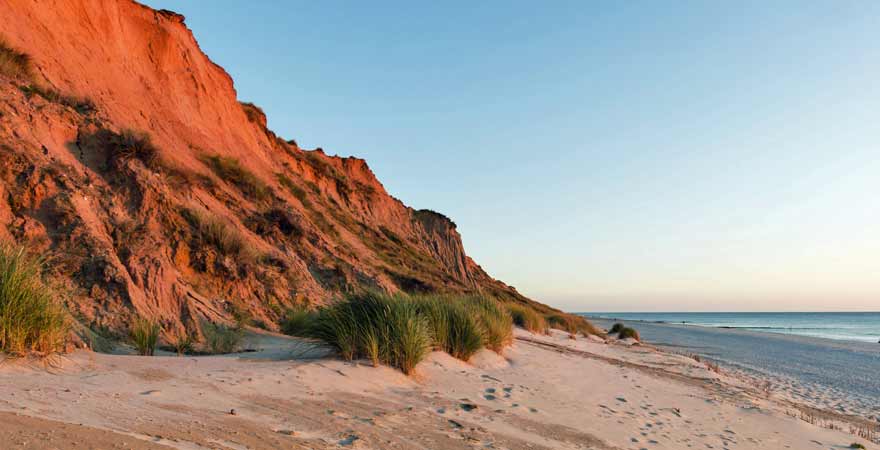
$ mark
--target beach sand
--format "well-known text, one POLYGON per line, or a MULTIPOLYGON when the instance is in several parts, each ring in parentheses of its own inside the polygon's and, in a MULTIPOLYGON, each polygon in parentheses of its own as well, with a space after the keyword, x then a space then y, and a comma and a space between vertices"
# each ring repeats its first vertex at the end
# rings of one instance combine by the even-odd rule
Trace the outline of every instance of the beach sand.
POLYGON ((36 361, 6 360, 0 367, 0 441, 9 449, 93 448, 266 449, 285 448, 436 449, 506 448, 519 449, 842 449, 857 441, 872 449, 874 444, 850 434, 845 416, 834 416, 842 431, 811 424, 804 411, 786 397, 770 394, 747 379, 713 371, 705 363, 643 345, 606 344, 595 338, 570 339, 562 332, 540 337, 517 329, 517 341, 501 355, 482 350, 467 364, 436 351, 419 365, 416 376, 408 377, 392 369, 336 360, 311 342, 265 333, 251 338, 257 352, 226 356, 197 357, 112 355, 78 351, 47 366, 36 361))

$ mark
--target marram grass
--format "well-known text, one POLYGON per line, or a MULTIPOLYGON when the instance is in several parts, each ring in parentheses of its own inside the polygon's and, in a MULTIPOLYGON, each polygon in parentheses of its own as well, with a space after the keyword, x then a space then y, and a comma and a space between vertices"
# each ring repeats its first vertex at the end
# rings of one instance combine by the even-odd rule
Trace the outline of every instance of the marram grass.
POLYGON ((540 334, 546 334, 549 328, 546 319, 539 313, 530 307, 518 304, 507 304, 506 307, 511 315, 515 325, 533 333, 540 334))
POLYGON ((157 345, 160 328, 158 324, 147 319, 140 318, 135 320, 131 328, 130 332, 132 343, 139 355, 146 356, 153 356, 157 345))
POLYGON ((42 261, 30 255, 22 248, 0 243, 0 351, 13 355, 35 354, 44 356, 62 352, 70 329, 70 325, 61 306, 55 302, 54 294, 42 278, 42 261))
POLYGON ((413 298, 419 312, 427 318, 432 337, 433 345, 436 349, 442 350, 454 357, 465 361, 469 360, 471 356, 483 347, 483 332, 477 317, 469 310, 464 302, 453 296, 424 295, 413 298))
POLYGON ((459 359, 467 360, 483 347, 499 352, 512 342, 512 319, 505 309, 494 300, 475 296, 431 295, 407 296, 402 294, 392 295, 370 292, 350 296, 317 312, 290 311, 282 327, 287 334, 317 338, 334 348, 341 357, 348 360, 363 358, 369 359, 372 363, 389 365, 409 374, 432 348, 444 351, 459 359))

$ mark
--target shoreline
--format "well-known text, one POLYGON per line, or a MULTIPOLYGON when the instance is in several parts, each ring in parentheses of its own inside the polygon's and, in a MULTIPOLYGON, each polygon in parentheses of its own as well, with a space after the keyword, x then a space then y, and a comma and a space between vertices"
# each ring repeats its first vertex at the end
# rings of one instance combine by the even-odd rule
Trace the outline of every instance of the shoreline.
MULTIPOLYGON (((571 313, 586 318, 592 321, 611 322, 628 322, 680 326, 687 326, 716 329, 739 330, 770 334, 780 336, 790 336, 855 344, 877 345, 880 349, 880 332, 875 336, 863 339, 857 339, 850 336, 844 337, 833 337, 819 335, 768 330, 791 330, 792 328, 768 326, 748 326, 714 325, 705 324, 692 321, 662 320, 651 320, 640 318, 612 317, 610 312, 605 316, 598 316, 591 313, 571 313)), ((851 314, 876 314, 880 316, 880 312, 850 313, 845 312, 817 313, 809 312, 805 313, 777 313, 781 314, 822 314, 833 315, 838 314, 842 315, 851 314)), ((699 313, 644 313, 648 314, 701 314, 699 313)), ((720 314, 740 314, 738 313, 716 313, 720 314)), ((759 314, 777 314, 775 313, 755 313, 759 314)))
MULTIPOLYGON (((880 380, 875 375, 880 372, 880 345, 854 341, 844 341, 806 336, 771 333, 733 328, 726 328, 626 320, 639 330, 644 340, 673 353, 698 355, 718 363, 727 370, 745 377, 758 379, 765 383, 770 383, 770 390, 780 396, 820 409, 830 410, 841 414, 854 415, 870 420, 880 420, 880 380)), ((606 327, 617 321, 592 317, 594 323, 606 327)))
POLYGON ((12 420, 7 412, 34 419, 14 419, 13 449, 49 450, 52 441, 44 441, 46 434, 57 432, 75 442, 106 442, 111 438, 141 441, 137 448, 214 449, 315 448, 398 449, 585 449, 619 450, 703 448, 753 449, 778 448, 844 448, 854 441, 872 445, 868 439, 879 440, 875 428, 862 439, 849 432, 869 425, 798 405, 725 372, 717 372, 703 362, 655 348, 652 344, 633 345, 591 337, 572 338, 558 331, 538 336, 517 328, 515 343, 500 355, 484 349, 466 363, 438 351, 431 354, 410 378, 389 367, 373 367, 362 361, 346 362, 328 356, 299 358, 315 345, 295 338, 263 333, 248 336, 257 352, 223 356, 125 356, 76 351, 48 370, 15 361, 0 364, 0 423, 12 420), (75 424, 57 431, 51 423, 75 424))

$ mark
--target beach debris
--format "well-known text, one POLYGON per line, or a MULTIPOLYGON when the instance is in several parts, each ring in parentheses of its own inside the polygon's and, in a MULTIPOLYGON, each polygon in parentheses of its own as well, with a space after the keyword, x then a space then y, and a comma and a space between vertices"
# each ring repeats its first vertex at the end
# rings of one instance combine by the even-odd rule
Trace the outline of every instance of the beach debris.
POLYGON ((237 413, 235 409, 230 409, 228 413, 228 414, 233 416, 237 415, 237 413))
POLYGON ((463 428, 463 425, 455 420, 449 419, 448 421, 450 425, 451 425, 455 428, 459 429, 463 428))

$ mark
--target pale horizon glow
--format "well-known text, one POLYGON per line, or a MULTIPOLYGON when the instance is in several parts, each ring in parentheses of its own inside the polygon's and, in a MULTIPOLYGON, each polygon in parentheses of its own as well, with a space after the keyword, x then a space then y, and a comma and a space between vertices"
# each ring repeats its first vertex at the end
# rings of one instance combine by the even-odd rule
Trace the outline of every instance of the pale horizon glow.
POLYGON ((543 4, 520 1, 356 4, 351 2, 147 0, 147 5, 181 12, 206 53, 233 76, 240 97, 265 109, 271 129, 307 148, 323 147, 328 153, 364 157, 389 192, 413 207, 438 210, 457 222, 469 255, 490 273, 533 299, 570 311, 880 311, 880 127, 877 120, 880 109, 880 3, 867 1, 690 2, 604 3, 562 1, 543 4))

